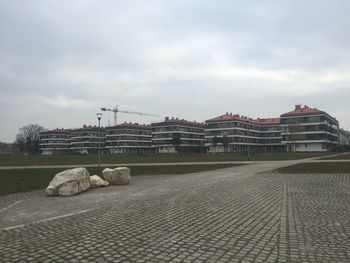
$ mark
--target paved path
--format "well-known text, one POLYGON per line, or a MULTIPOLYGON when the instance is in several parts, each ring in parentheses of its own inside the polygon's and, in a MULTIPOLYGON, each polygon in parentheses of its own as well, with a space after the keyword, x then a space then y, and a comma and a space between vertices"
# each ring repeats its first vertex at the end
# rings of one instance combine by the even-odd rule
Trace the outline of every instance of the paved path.
MULTIPOLYGON (((180 165, 178 166, 187 165, 205 165, 228 164, 268 164, 278 162, 287 162, 285 161, 212 161, 210 162, 171 162, 149 163, 122 163, 102 164, 99 166, 104 167, 108 167, 125 166, 129 167, 136 166, 169 166, 180 165)), ((63 165, 32 165, 10 166, 0 166, 0 170, 19 169, 40 169, 57 168, 68 169, 66 168, 89 167, 97 167, 99 164, 65 164, 63 165)), ((329 160, 319 159, 321 157, 314 157, 312 158, 303 159, 297 160, 291 160, 291 162, 295 162, 299 163, 306 162, 350 162, 350 159, 329 160)), ((335 155, 329 155, 332 156, 337 156, 335 155)))
MULTIPOLYGON (((99 166, 104 167, 128 166, 126 167, 133 166, 169 166, 180 165, 178 166, 187 165, 199 165, 222 164, 251 164, 256 162, 244 161, 216 161, 214 162, 182 162, 148 163, 122 163, 102 164, 99 166)), ((16 166, 0 166, 0 170, 19 169, 39 169, 44 168, 42 169, 53 168, 66 168, 89 167, 97 167, 98 165, 99 164, 67 164, 65 165, 38 165, 16 166)))
POLYGON ((259 163, 213 171, 182 175, 139 176, 133 178, 132 185, 122 186, 115 186, 89 191, 80 195, 71 197, 45 197, 43 192, 10 195, 0 198, 0 262, 350 262, 350 175, 283 175, 266 171, 299 162, 300 161, 284 161, 259 163))

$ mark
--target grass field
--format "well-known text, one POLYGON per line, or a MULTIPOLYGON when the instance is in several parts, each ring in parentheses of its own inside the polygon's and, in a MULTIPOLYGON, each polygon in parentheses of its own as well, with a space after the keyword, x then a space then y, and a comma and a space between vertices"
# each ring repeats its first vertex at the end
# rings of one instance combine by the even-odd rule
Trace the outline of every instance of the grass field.
MULTIPOLYGON (((175 162, 195 162, 218 161, 247 161, 248 159, 247 155, 228 153, 224 154, 165 154, 143 155, 102 155, 101 162, 107 164, 130 163, 175 162)), ((40 165, 45 165, 82 164, 96 164, 98 159, 97 155, 67 155, 45 156, 38 155, 18 156, 12 156, 0 156, 0 166, 40 165)), ((285 160, 291 160, 326 156, 331 154, 329 153, 263 153, 259 154, 253 154, 249 157, 251 161, 262 161, 285 160)))
MULTIPOLYGON (((55 174, 64 170, 65 169, 24 169, 22 170, 0 170, 0 195, 4 195, 14 193, 31 191, 34 190, 45 189, 55 174)), ((183 174, 196 172, 213 170, 223 168, 233 167, 239 165, 225 164, 220 164, 218 165, 192 165, 170 166, 133 166, 131 169, 131 176, 144 175, 173 174, 183 174)), ((90 175, 96 174, 101 176, 103 168, 94 167, 96 168, 88 168, 90 175)))
POLYGON ((295 173, 299 174, 301 173, 305 174, 312 173, 350 173, 350 162, 338 162, 334 161, 336 162, 316 163, 303 163, 281 168, 276 170, 277 172, 282 173, 295 174, 295 173))
POLYGON ((346 159, 346 160, 350 159, 350 153, 345 153, 347 154, 342 154, 337 156, 329 157, 325 157, 321 159, 330 160, 339 160, 346 159))

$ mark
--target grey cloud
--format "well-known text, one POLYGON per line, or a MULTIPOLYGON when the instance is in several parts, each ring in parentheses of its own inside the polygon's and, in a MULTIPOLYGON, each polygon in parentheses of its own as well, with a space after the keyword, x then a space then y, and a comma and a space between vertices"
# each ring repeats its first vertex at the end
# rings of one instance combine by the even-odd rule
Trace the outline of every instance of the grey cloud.
MULTIPOLYGON (((350 3, 344 0, 328 1, 232 1, 226 0, 216 1, 159 1, 114 1, 110 0, 52 1, 1 1, 0 9, 0 117, 11 121, 0 133, 0 140, 12 141, 19 127, 31 122, 37 122, 48 128, 63 127, 78 127, 83 124, 95 121, 95 113, 102 107, 112 107, 118 104, 121 108, 202 121, 227 111, 258 117, 276 116, 291 109, 295 103, 303 103, 326 110, 338 117, 343 127, 350 129, 350 123, 346 117, 349 113, 345 98, 349 96, 350 37, 348 33, 350 3)), ((121 114, 120 121, 150 122, 156 119, 121 114)), ((104 125, 109 121, 106 113, 103 118, 104 125)))

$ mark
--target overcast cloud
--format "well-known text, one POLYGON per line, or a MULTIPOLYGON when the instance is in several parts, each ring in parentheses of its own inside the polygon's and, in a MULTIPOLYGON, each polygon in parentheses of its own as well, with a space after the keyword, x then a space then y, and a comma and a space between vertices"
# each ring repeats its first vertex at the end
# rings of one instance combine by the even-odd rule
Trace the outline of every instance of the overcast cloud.
MULTIPOLYGON (((234 1, 176 0, 122 1, 112 0, 38 1, 0 0, 0 112, 1 124, 0 141, 13 142, 19 127, 32 123, 37 123, 49 129, 59 127, 70 128, 97 123, 96 114, 100 107, 113 107, 119 104, 121 109, 151 113, 200 121, 228 112, 257 117, 276 117, 293 109, 295 104, 304 104, 324 110, 338 119, 342 128, 350 129, 350 110, 348 102, 350 95, 350 1, 344 0, 234 1)), ((119 114, 119 120, 145 123, 162 120, 159 118, 119 114)), ((108 118, 113 119, 112 115, 104 114, 101 124, 108 125, 108 118)))

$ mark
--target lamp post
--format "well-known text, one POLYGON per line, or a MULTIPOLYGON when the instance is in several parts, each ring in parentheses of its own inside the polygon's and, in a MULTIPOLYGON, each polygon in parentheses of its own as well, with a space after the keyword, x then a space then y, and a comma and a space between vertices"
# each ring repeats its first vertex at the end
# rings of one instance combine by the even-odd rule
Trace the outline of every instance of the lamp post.
POLYGON ((100 137, 100 121, 102 117, 102 113, 96 113, 96 114, 98 121, 99 128, 98 137, 98 167, 100 167, 101 159, 101 154, 100 139, 101 135, 100 137))

